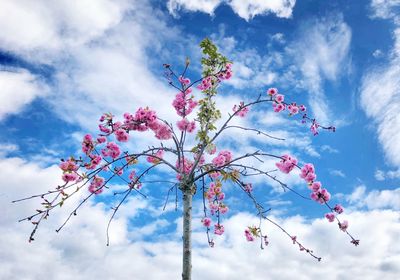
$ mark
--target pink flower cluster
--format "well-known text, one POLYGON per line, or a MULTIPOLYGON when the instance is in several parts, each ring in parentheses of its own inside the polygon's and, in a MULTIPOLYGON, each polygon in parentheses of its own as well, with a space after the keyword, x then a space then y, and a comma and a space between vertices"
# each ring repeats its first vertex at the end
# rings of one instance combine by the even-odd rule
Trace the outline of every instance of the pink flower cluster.
POLYGON ((75 181, 81 177, 75 172, 79 169, 79 167, 76 163, 76 161, 72 158, 71 158, 66 161, 63 161, 59 166, 63 171, 62 179, 66 182, 71 182, 75 181))
POLYGON ((231 78, 233 74, 232 69, 232 65, 231 63, 227 63, 225 66, 225 70, 220 72, 218 76, 219 79, 222 80, 227 80, 231 78))
POLYGON ((84 165, 86 169, 91 170, 95 169, 100 163, 102 161, 102 157, 98 155, 94 155, 90 154, 89 156, 90 160, 90 163, 85 163, 85 165, 84 165))
POLYGON ((218 223, 214 225, 214 233, 217 235, 222 235, 224 232, 224 226, 221 224, 218 223))
MULTIPOLYGON (((222 190, 222 185, 220 181, 216 181, 218 182, 211 182, 209 188, 205 194, 206 199, 208 200, 208 204, 210 211, 211 215, 215 215, 216 214, 218 215, 227 213, 229 209, 223 202, 224 198, 225 198, 225 194, 222 190)), ((224 231, 224 227, 218 222, 215 226, 215 228, 214 233, 218 235, 222 235, 224 231)), ((204 226, 209 227, 210 227, 211 223, 211 219, 206 217, 202 220, 204 226)))
POLYGON ((126 130, 122 129, 117 129, 115 132, 116 139, 121 142, 127 142, 129 137, 128 132, 127 134, 126 130))
POLYGON ((212 164, 216 166, 217 167, 221 167, 228 163, 232 160, 232 155, 230 151, 225 150, 220 152, 219 153, 217 157, 216 157, 212 160, 212 164))
POLYGON ((101 150, 102 155, 105 157, 109 156, 114 159, 118 158, 121 153, 119 146, 113 142, 108 142, 105 148, 101 150))
POLYGON ((245 183, 244 189, 247 193, 251 193, 253 189, 252 184, 250 183, 246 184, 245 183))
POLYGON ((310 128, 310 129, 314 136, 318 134, 318 130, 319 124, 315 121, 317 120, 313 120, 311 125, 310 128))
POLYGON ((86 134, 83 139, 82 144, 82 150, 87 156, 94 148, 94 144, 92 140, 92 136, 90 134, 86 134))
POLYGON ((181 84, 186 87, 187 86, 190 84, 190 79, 188 78, 186 78, 182 76, 181 75, 178 79, 181 84))
POLYGON ((308 183, 313 182, 316 178, 315 169, 313 165, 314 164, 308 163, 306 164, 305 164, 301 170, 300 177, 303 179, 308 183))
POLYGON ((205 77, 197 87, 199 90, 204 91, 205 91, 212 87, 213 85, 212 77, 208 76, 209 77, 205 77))
POLYGON ((183 119, 177 122, 178 129, 182 131, 187 131, 189 133, 193 132, 195 130, 196 126, 195 121, 191 121, 191 122, 185 118, 183 118, 183 119))
MULTIPOLYGON (((340 204, 336 204, 334 208, 333 207, 333 211, 337 213, 338 214, 339 214, 343 213, 344 209, 343 208, 340 204)), ((331 212, 329 213, 328 213, 324 216, 327 218, 329 222, 333 222, 334 221, 336 216, 335 215, 335 214, 331 212)))
POLYGON ((192 90, 193 89, 189 88, 184 91, 179 92, 175 97, 172 104, 176 111, 179 116, 184 117, 190 114, 197 105, 197 101, 195 101, 193 96, 188 97, 192 90))
POLYGON ((216 214, 214 213, 218 211, 222 214, 224 214, 229 210, 227 206, 222 203, 225 197, 225 193, 223 192, 222 191, 221 184, 219 181, 216 183, 212 182, 208 190, 205 194, 205 195, 208 200, 211 213, 212 214, 216 214))
POLYGON ((249 228, 246 228, 244 232, 245 234, 246 240, 250 242, 253 241, 254 241, 254 237, 252 233, 249 228))
POLYGON ((275 88, 270 88, 267 90, 267 94, 272 97, 271 98, 274 102, 272 103, 273 109, 276 112, 280 112, 286 109, 287 108, 290 114, 291 115, 295 115, 299 113, 300 112, 305 112, 307 108, 303 105, 297 105, 296 103, 292 103, 286 106, 284 102, 284 95, 280 94, 278 94, 278 90, 275 88))
POLYGON ((74 172, 78 170, 79 168, 79 167, 76 163, 76 161, 72 158, 71 158, 66 161, 64 161, 58 166, 65 172, 74 172))
POLYGON ((276 163, 276 165, 280 171, 286 174, 287 174, 292 171, 297 164, 298 163, 297 159, 289 155, 284 155, 280 158, 282 158, 280 162, 276 163))
POLYGON ((349 221, 345 220, 339 223, 339 227, 342 231, 346 232, 349 225, 348 226, 348 222, 349 221))
POLYGON ((73 172, 65 172, 64 174, 63 172, 62 178, 66 183, 69 182, 73 182, 79 179, 80 178, 78 174, 73 172))
POLYGON ((136 173, 135 170, 132 170, 129 175, 128 178, 129 176, 130 181, 129 186, 132 190, 132 188, 139 190, 141 189, 142 185, 139 181, 137 175, 136 177, 136 173))
POLYGON ((311 199, 322 204, 329 201, 331 197, 330 193, 325 189, 322 188, 322 186, 321 182, 315 181, 316 177, 315 170, 314 166, 310 163, 306 163, 301 169, 300 177, 304 179, 308 184, 309 188, 312 192, 311 195, 311 199))
POLYGON ((193 167, 194 162, 186 158, 184 158, 180 160, 182 161, 178 161, 178 159, 176 163, 176 167, 180 172, 182 174, 177 174, 177 179, 180 180, 184 177, 181 175, 188 175, 192 169, 193 167))
POLYGON ((154 155, 155 156, 157 156, 155 157, 154 157, 152 156, 148 156, 147 158, 147 162, 154 164, 158 164, 160 161, 160 159, 162 159, 164 154, 164 150, 161 149, 157 151, 154 155))
POLYGON ((274 98, 273 107, 274 112, 280 112, 284 110, 285 110, 286 106, 284 103, 284 95, 280 94, 278 94, 278 92, 274 87, 271 91, 271 89, 268 90, 268 94, 271 95, 271 98, 274 98))
POLYGON ((92 181, 88 188, 89 192, 93 193, 94 194, 99 194, 103 192, 104 178, 99 176, 94 176, 92 181))
POLYGON ((238 105, 234 105, 233 110, 233 112, 235 112, 237 116, 241 117, 245 117, 249 111, 249 107, 244 107, 244 102, 240 102, 240 104, 238 105))
POLYGON ((209 228, 211 224, 211 219, 207 217, 205 217, 202 219, 202 223, 205 227, 209 228))

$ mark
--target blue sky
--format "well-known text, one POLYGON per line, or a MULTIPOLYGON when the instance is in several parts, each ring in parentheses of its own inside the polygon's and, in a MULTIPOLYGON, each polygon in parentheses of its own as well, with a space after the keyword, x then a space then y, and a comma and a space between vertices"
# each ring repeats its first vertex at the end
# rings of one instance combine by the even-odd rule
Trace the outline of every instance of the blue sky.
MULTIPOLYGON (((187 55, 192 60, 188 75, 192 80, 200 75, 200 51, 198 44, 205 37, 211 38, 225 55, 233 61, 234 78, 224 84, 217 100, 225 115, 239 100, 251 101, 270 87, 276 87, 291 100, 306 104, 311 114, 323 123, 338 127, 335 133, 323 131, 316 137, 296 118, 274 113, 269 106, 261 106, 237 123, 259 128, 286 139, 284 143, 233 131, 220 138, 219 147, 231 149, 236 155, 260 148, 278 155, 288 152, 294 154, 302 163, 313 162, 317 169, 318 177, 333 195, 334 203, 341 202, 346 210, 344 217, 350 224, 349 231, 362 241, 356 249, 338 228, 324 219, 325 209, 317 204, 302 200, 290 193, 283 193, 277 185, 260 178, 254 180, 255 191, 263 205, 273 208, 271 214, 323 258, 323 263, 318 263, 297 251, 278 229, 266 225, 271 244, 265 251, 259 250, 257 244, 246 243, 243 233, 245 227, 257 222, 254 211, 244 195, 227 186, 227 196, 231 211, 224 219, 226 235, 216 239, 216 248, 209 249, 200 221, 200 202, 197 196, 194 224, 194 278, 250 279, 313 279, 322 276, 329 279, 394 279, 400 275, 399 215, 400 203, 400 118, 398 114, 400 103, 400 2, 396 0, 348 1, 306 1, 284 0, 264 1, 240 0, 98 1, 22 1, 0 0, 0 195, 2 215, 0 219, 0 279, 39 279, 45 274, 58 279, 177 279, 180 273, 180 214, 171 202, 165 211, 161 211, 167 190, 164 184, 144 184, 144 191, 149 198, 131 197, 114 222, 111 233, 112 247, 105 247, 105 226, 115 199, 106 194, 90 201, 78 216, 59 235, 53 231, 84 194, 53 215, 41 228, 34 243, 27 245, 30 225, 15 223, 38 207, 39 201, 10 205, 11 200, 47 190, 60 183, 59 159, 79 153, 81 137, 87 132, 96 133, 97 120, 102 113, 111 111, 117 116, 147 105, 172 122, 177 119, 171 105, 175 93, 163 77, 162 63, 169 63, 179 70, 187 55)), ((149 133, 133 137, 125 148, 136 149, 159 144, 149 133)), ((301 193, 308 194, 307 188, 295 174, 279 177, 301 193)), ((162 171, 151 178, 172 177, 162 171)), ((275 163, 268 160, 263 166, 267 168, 275 163)))

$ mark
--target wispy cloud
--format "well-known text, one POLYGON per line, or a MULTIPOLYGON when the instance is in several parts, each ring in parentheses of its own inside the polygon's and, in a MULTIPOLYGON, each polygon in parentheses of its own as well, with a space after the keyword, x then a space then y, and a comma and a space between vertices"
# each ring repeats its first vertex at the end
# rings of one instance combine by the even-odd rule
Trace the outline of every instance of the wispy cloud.
POLYGON ((378 66, 371 69, 364 74, 362 82, 360 100, 361 105, 367 116, 371 118, 376 123, 378 139, 382 146, 389 164, 400 166, 400 116, 397 111, 400 105, 400 27, 393 32, 395 43, 392 50, 392 58, 389 64, 382 66, 378 66))
POLYGON ((352 34, 351 29, 344 20, 342 15, 338 14, 317 20, 315 19, 304 24, 300 31, 298 40, 289 45, 289 51, 296 62, 303 76, 303 87, 310 93, 309 100, 313 111, 320 121, 326 123, 332 118, 329 102, 329 96, 324 92, 323 81, 326 80, 334 82, 348 71, 349 64, 348 60, 349 56, 349 50, 352 34))
POLYGON ((207 14, 213 15, 216 8, 222 4, 229 5, 236 14, 247 21, 248 21, 258 15, 263 15, 271 13, 276 15, 278 17, 285 18, 289 18, 292 16, 292 12, 296 2, 296 0, 282 0, 266 1, 244 0, 173 0, 169 0, 167 5, 170 13, 176 16, 178 15, 178 11, 182 9, 188 11, 209 13, 207 14))
POLYGON ((364 207, 371 209, 389 209, 400 210, 400 188, 395 189, 391 190, 371 190, 367 191, 366 185, 361 185, 356 187, 352 193, 346 197, 346 200, 352 205, 359 208, 364 207))
POLYGON ((10 114, 15 114, 19 112, 28 104, 37 97, 46 95, 49 89, 41 82, 39 78, 25 70, 17 69, 0 70, 0 86, 1 90, 0 99, 0 120, 1 120, 10 114))

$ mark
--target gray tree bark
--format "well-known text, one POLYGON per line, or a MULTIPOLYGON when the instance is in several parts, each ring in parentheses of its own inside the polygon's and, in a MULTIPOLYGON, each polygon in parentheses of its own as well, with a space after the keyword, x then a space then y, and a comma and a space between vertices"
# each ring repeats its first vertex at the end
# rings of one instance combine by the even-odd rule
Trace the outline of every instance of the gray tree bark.
POLYGON ((191 256, 191 236, 192 230, 191 226, 192 218, 192 208, 193 186, 183 186, 183 237, 182 235, 183 243, 183 261, 182 276, 182 280, 191 280, 191 271, 192 267, 191 256))

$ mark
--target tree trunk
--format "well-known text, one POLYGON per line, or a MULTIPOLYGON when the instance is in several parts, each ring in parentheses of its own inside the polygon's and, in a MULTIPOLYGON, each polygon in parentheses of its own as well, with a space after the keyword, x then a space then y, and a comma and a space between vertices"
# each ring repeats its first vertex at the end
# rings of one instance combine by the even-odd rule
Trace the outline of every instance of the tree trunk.
POLYGON ((191 258, 191 235, 192 231, 191 227, 192 217, 192 199, 193 195, 192 191, 193 191, 191 186, 184 186, 183 189, 183 237, 182 235, 183 243, 183 263, 182 276, 182 280, 191 280, 191 271, 192 267, 191 258))

